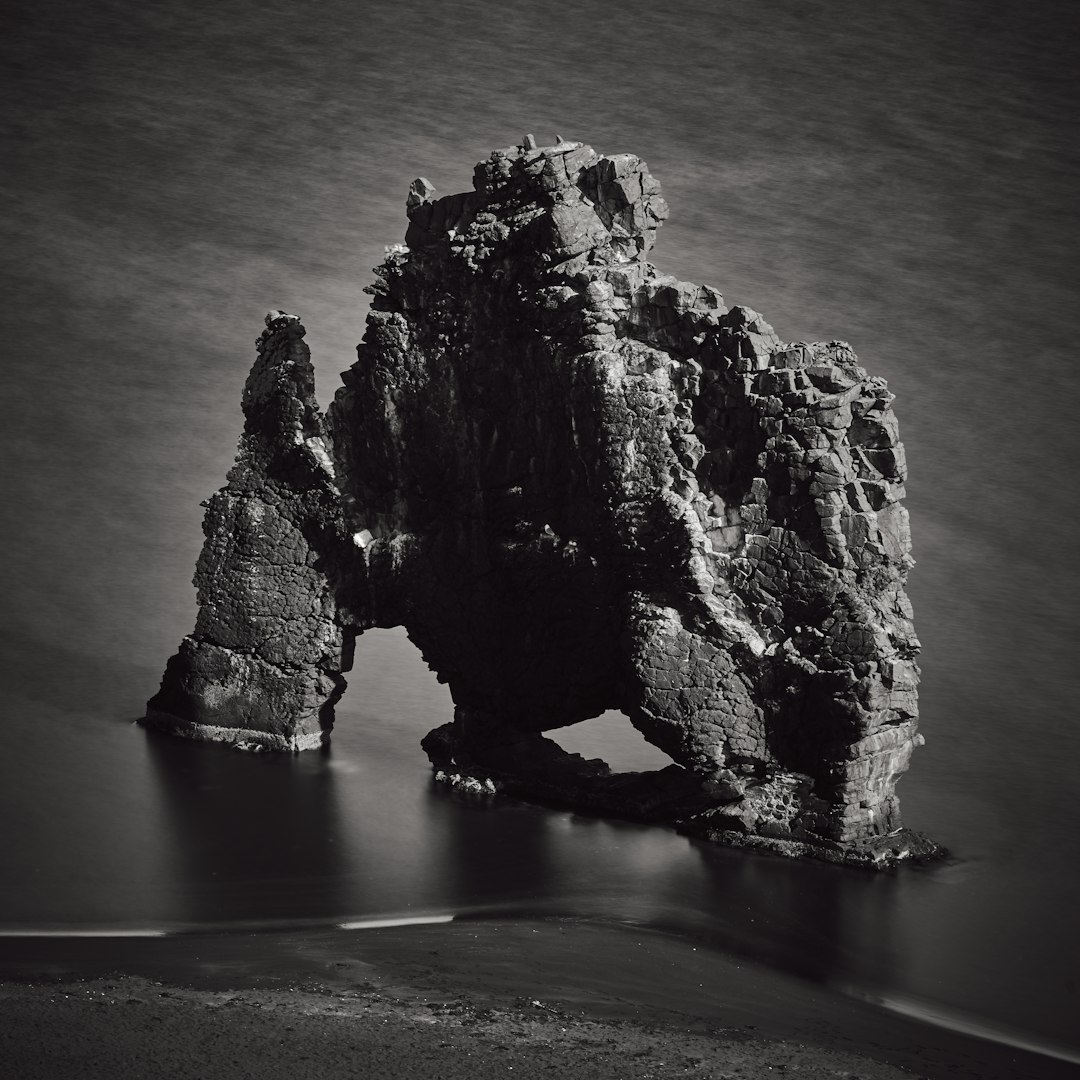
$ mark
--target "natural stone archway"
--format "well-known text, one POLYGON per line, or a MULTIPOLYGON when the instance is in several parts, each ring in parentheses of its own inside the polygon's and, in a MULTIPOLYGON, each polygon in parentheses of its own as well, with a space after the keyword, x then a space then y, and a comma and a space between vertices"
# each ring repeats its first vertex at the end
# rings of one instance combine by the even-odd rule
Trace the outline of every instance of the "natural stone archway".
POLYGON ((200 615, 148 706, 147 722, 178 733, 253 748, 302 750, 326 739, 358 631, 401 624, 454 696, 455 718, 423 741, 436 770, 525 796, 675 825, 706 838, 878 864, 934 849, 902 828, 894 788, 916 744, 916 640, 903 584, 910 564, 903 454, 886 384, 865 372, 844 342, 783 344, 762 317, 744 306, 726 310, 718 292, 661 274, 645 260, 668 208, 646 166, 631 154, 604 157, 578 142, 538 148, 530 139, 477 165, 473 192, 440 199, 423 179, 409 193, 406 244, 387 249, 358 356, 325 416, 318 411, 303 327, 296 316, 271 312, 244 395, 245 430, 228 483, 207 505, 205 546, 196 571, 200 615), (616 708, 678 764, 654 773, 614 775, 561 749, 540 733, 597 716, 616 708))

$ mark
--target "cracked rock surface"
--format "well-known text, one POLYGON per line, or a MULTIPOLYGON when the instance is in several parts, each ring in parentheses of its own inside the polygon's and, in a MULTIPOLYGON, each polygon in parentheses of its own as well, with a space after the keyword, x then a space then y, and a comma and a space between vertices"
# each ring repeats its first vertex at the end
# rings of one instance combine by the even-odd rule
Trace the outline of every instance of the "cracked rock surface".
POLYGON ((312 369, 299 318, 271 311, 244 394, 245 430, 227 485, 207 503, 205 544, 196 572, 200 613, 148 707, 146 722, 176 733, 256 749, 300 750, 327 738, 358 632, 401 624, 454 696, 454 718, 423 741, 438 776, 469 787, 668 824, 703 838, 877 866, 934 852, 931 842, 902 828, 894 787, 917 743, 917 640, 904 584, 911 563, 903 450, 885 381, 865 372, 846 343, 784 343, 758 312, 725 306, 718 291, 661 274, 646 260, 668 208, 645 164, 631 153, 607 157, 576 141, 538 148, 531 137, 477 165, 472 192, 439 198, 429 180, 416 180, 408 194, 406 243, 386 249, 358 357, 324 416, 314 398, 312 369), (615 708, 676 763, 658 772, 622 774, 563 751, 542 733, 594 717, 615 708))

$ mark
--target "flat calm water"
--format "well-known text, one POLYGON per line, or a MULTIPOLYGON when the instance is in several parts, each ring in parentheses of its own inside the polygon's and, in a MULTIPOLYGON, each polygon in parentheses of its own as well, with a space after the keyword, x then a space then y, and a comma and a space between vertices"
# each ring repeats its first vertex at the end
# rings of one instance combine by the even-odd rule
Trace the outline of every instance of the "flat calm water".
MULTIPOLYGON (((0 929, 89 929, 318 921, 473 911, 568 914, 655 925, 902 1008, 1080 1052, 1080 876, 1078 867, 1077 463, 1077 28, 1070 7, 1047 3, 627 3, 620 6, 502 3, 324 4, 310 17, 277 3, 226 2, 196 19, 169 1, 150 10, 121 0, 27 11, 0 39, 5 89, 0 259, 6 306, 0 822, 0 929), (190 577, 201 541, 199 501, 222 483, 240 430, 239 397, 265 310, 279 306, 304 316, 326 401, 362 333, 369 270, 404 232, 404 196, 413 177, 427 175, 444 194, 467 188, 473 162, 530 131, 643 155, 673 209, 653 257, 661 267, 763 311, 785 339, 847 339, 898 396, 917 560, 910 587, 922 643, 924 747, 899 787, 907 823, 950 847, 950 862, 882 875, 702 846, 666 831, 512 804, 477 804, 433 784, 418 740, 451 715, 451 702, 400 630, 364 634, 330 751, 291 758, 242 754, 150 735, 132 724, 195 613, 190 577)), ((616 715, 559 735, 567 746, 625 767, 649 765, 649 750, 616 715)))

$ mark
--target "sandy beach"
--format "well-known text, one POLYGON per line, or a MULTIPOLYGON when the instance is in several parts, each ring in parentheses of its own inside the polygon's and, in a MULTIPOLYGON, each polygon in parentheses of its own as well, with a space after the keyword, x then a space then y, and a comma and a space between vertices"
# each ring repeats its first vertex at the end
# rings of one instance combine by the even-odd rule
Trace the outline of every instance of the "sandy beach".
POLYGON ((0 1068, 4 1076, 60 1080, 118 1076, 168 1078, 337 1077, 553 1077, 635 1080, 654 1077, 743 1078, 774 1076, 894 1080, 910 1076, 1013 1079, 1075 1076, 1075 1067, 901 1017, 821 987, 654 932, 569 921, 466 920, 447 924, 360 930, 321 929, 135 938, 5 938, 0 945, 0 1068))

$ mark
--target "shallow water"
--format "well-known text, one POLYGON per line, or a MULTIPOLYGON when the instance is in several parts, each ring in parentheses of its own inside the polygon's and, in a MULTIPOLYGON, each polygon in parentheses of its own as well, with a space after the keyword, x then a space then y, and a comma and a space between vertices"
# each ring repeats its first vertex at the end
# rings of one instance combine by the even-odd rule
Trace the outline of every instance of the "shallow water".
MULTIPOLYGON (((290 5, 226 3, 196 20, 176 3, 145 9, 116 0, 30 11, 0 42, 5 88, 1 279, 6 297, 3 642, 4 757, 0 763, 0 927, 84 926, 307 919, 484 909, 580 913, 660 924, 835 985, 922 1003, 1075 1045, 1080 955, 1074 762, 1080 759, 1076 652, 1077 268, 1076 14, 1055 3, 700 3, 561 6, 558 19, 529 3, 328 4, 301 20, 290 5), (474 160, 530 130, 645 156, 673 208, 654 257, 660 266, 765 312, 783 338, 848 338, 871 370, 890 379, 908 453, 917 565, 910 585, 922 645, 924 747, 900 787, 906 821, 949 846, 955 862, 884 876, 725 851, 652 829, 513 805, 484 808, 431 785, 418 740, 450 715, 449 700, 400 633, 365 634, 329 754, 255 758, 151 736, 132 725, 194 613, 189 579, 200 541, 198 502, 221 483, 239 432, 239 393, 267 307, 303 314, 326 400, 363 330, 362 287, 385 246, 402 238, 407 183, 424 173, 444 192, 466 189, 474 160)), ((637 754, 635 733, 594 722, 592 754, 637 754)))

